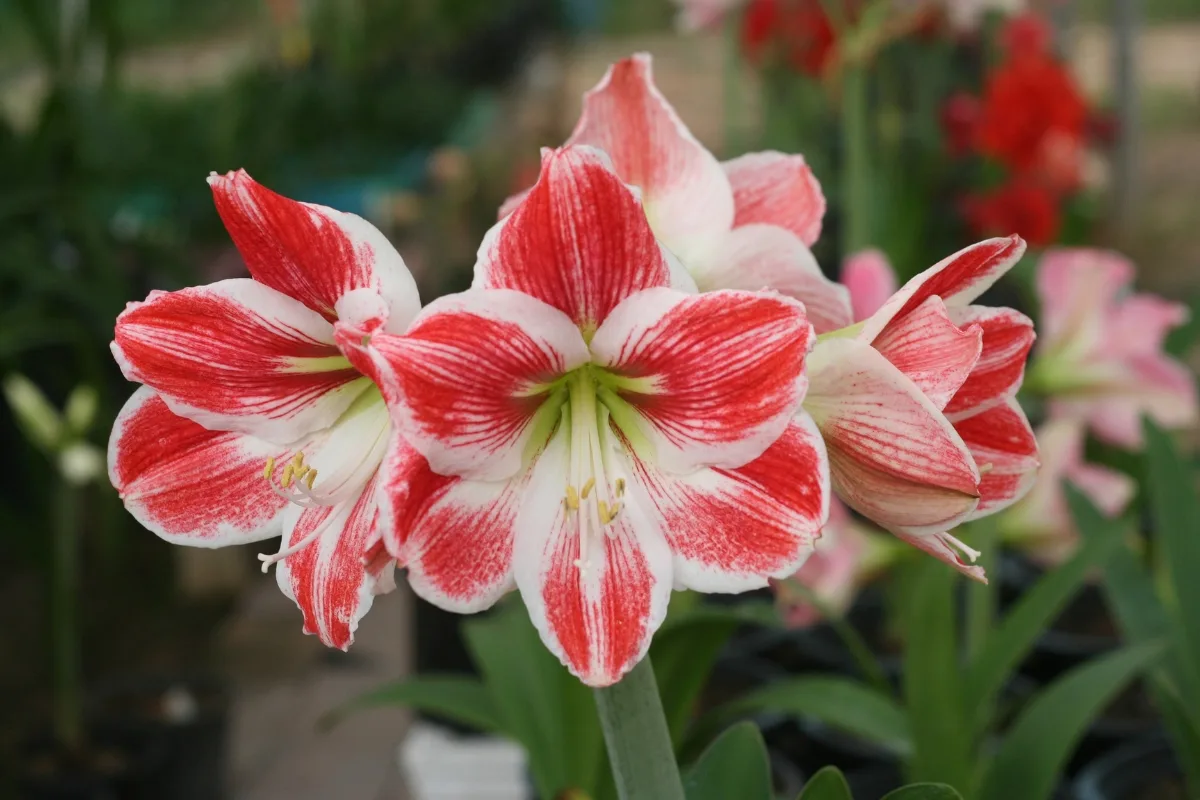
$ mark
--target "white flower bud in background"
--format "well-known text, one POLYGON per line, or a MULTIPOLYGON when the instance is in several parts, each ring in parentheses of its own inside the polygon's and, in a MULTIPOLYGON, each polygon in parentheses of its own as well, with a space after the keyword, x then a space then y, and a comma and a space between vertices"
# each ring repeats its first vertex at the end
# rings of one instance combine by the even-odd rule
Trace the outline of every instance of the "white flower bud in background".
POLYGON ((106 467, 105 458, 99 448, 87 442, 77 441, 64 448, 58 456, 58 465, 60 473, 67 482, 76 486, 82 486, 104 475, 106 467))
POLYGON ((90 386, 82 385, 75 388, 68 397, 65 408, 65 420, 71 434, 75 436, 81 436, 92 426, 98 406, 98 399, 97 392, 90 386))
POLYGON ((4 394, 19 424, 26 435, 34 445, 47 452, 52 452, 60 446, 63 438, 63 423, 59 414, 42 393, 28 378, 19 374, 14 374, 7 377, 4 382, 4 394))

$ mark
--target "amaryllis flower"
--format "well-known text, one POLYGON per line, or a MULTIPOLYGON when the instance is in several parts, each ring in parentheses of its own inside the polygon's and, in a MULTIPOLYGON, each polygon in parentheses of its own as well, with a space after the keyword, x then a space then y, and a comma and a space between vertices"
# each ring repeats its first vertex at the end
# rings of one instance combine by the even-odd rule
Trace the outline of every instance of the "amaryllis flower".
POLYGON ((834 490, 845 503, 900 538, 982 581, 984 571, 971 565, 976 553, 946 531, 962 522, 999 511, 1020 498, 1031 486, 1038 464, 1036 440, 1015 398, 1023 377, 1025 359, 1035 337, 1031 320, 1014 310, 970 304, 1020 259, 1026 245, 1017 237, 984 241, 962 250, 913 278, 863 322, 821 338, 809 359, 810 389, 803 406, 817 422, 828 448, 834 490))
MULTIPOLYGON (((593 145, 608 153, 620 178, 640 189, 650 225, 661 242, 680 259, 701 289, 772 289, 804 301, 808 316, 818 335, 853 322, 846 289, 824 277, 809 247, 819 236, 826 204, 819 185, 802 156, 770 152, 751 153, 720 164, 692 135, 652 81, 650 55, 639 54, 615 63, 584 99, 584 111, 568 143, 593 145)), ((500 210, 503 216, 521 199, 517 195, 500 210)))
POLYGON ((770 48, 777 47, 785 63, 792 68, 814 77, 820 77, 836 58, 837 34, 821 0, 750 0, 744 14, 741 36, 742 51, 749 60, 759 63, 770 48))
POLYGON ((1034 487, 1026 497, 1003 513, 998 520, 1005 540, 1045 566, 1057 565, 1069 558, 1078 547, 1079 536, 1068 507, 1063 482, 1068 481, 1078 487, 1105 516, 1115 517, 1122 513, 1136 492, 1136 483, 1127 475, 1083 460, 1085 430, 1081 420, 1059 416, 1038 427, 1037 438, 1042 456, 1042 467, 1034 487))
POLYGON ((403 261, 380 232, 359 217, 275 195, 241 171, 209 178, 217 208, 252 276, 171 292, 152 292, 144 302, 131 303, 117 319, 113 352, 127 378, 142 384, 119 413, 109 442, 109 476, 129 511, 145 526, 169 542, 204 547, 238 545, 284 535, 280 552, 262 558, 264 569, 276 563, 279 586, 303 611, 304 629, 331 646, 346 649, 374 594, 393 588, 392 561, 381 548, 375 473, 392 438, 389 418, 378 388, 344 357, 338 338, 354 341, 376 331, 402 332, 419 309, 416 287, 403 261))
POLYGON ((436 480, 454 495, 442 502, 438 525, 411 526, 406 514, 383 515, 386 546, 409 570, 417 594, 449 610, 479 611, 515 584, 545 643, 582 681, 599 686, 615 682, 642 657, 665 613, 672 586, 707 592, 740 592, 793 573, 806 558, 828 512, 828 474, 821 437, 799 406, 805 392, 804 361, 814 338, 801 303, 773 293, 734 291, 693 294, 691 281, 655 239, 638 196, 611 169, 605 154, 585 146, 545 152, 541 177, 521 204, 488 234, 480 250, 472 290, 436 301, 419 314, 404 336, 377 334, 361 342, 361 362, 373 364, 415 459, 397 451, 382 476, 384 507, 414 509, 411 494, 436 480))
POLYGON ((1091 249, 1061 249, 1048 251, 1038 265, 1036 285, 1041 304, 1043 338, 1036 355, 1032 378, 1038 390, 1050 396, 1052 409, 1057 415, 1082 417, 1100 439, 1129 448, 1142 445, 1141 415, 1147 414, 1164 428, 1181 428, 1196 424, 1198 416, 1195 380, 1187 367, 1162 351, 1166 333, 1188 319, 1187 307, 1150 294, 1129 292, 1135 273, 1134 265, 1116 253, 1091 249))
POLYGON ((1014 232, 1035 246, 1044 246, 1052 243, 1057 239, 1061 225, 1061 197, 1045 183, 1024 177, 1016 177, 989 191, 968 195, 962 202, 962 212, 968 226, 975 235, 990 236, 1005 232, 1014 232))
POLYGON ((881 308, 898 289, 895 273, 885 255, 879 250, 871 249, 852 254, 842 266, 841 282, 849 292, 855 321, 865 320, 881 308))

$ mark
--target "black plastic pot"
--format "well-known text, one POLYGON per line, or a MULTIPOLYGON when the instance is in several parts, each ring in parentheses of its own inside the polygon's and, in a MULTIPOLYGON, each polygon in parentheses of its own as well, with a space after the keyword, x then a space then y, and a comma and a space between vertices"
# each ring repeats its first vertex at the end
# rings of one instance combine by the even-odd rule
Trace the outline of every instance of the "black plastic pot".
POLYGON ((162 800, 167 796, 156 793, 151 781, 163 764, 166 749, 161 741, 133 735, 126 731, 97 728, 89 732, 87 743, 82 753, 71 753, 50 734, 44 733, 31 736, 20 745, 20 771, 16 780, 18 795, 23 800, 162 800))
POLYGON ((1138 740, 1101 756, 1080 773, 1074 784, 1075 800, 1188 800, 1183 773, 1165 737, 1155 735, 1138 740))
POLYGON ((162 742, 166 752, 157 769, 147 776, 148 797, 176 800, 221 800, 227 793, 230 694, 226 682, 214 675, 156 675, 126 678, 103 685, 94 694, 93 715, 98 725, 133 738, 145 738, 162 742))

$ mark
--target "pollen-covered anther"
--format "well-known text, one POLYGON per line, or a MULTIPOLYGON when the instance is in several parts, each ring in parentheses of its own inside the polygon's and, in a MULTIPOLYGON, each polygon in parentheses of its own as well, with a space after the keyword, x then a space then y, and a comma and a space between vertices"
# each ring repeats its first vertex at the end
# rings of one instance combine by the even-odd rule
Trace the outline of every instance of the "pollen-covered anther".
POLYGON ((566 488, 566 492, 564 500, 566 506, 568 510, 578 510, 580 507, 580 499, 579 494, 573 485, 568 485, 566 488))

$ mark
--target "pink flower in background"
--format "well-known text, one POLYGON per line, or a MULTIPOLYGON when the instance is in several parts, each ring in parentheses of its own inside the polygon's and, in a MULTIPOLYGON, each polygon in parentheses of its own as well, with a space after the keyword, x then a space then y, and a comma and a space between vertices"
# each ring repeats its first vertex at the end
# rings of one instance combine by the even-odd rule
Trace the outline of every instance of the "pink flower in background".
POLYGON ((1106 516, 1115 517, 1123 512, 1136 492, 1136 483, 1125 474, 1083 461, 1085 431, 1081 420, 1069 418, 1054 418, 1038 428, 1037 438, 1042 454, 1042 468, 1034 487, 1026 497, 1002 515, 1001 524, 1005 540, 1046 566, 1057 565, 1069 558, 1078 547, 1079 535, 1070 513, 1063 487, 1064 480, 1074 483, 1106 516))
POLYGON ((1167 332, 1188 320, 1187 307, 1150 294, 1129 293, 1135 270, 1131 262, 1116 253, 1092 249, 1061 249, 1048 251, 1039 263, 1036 286, 1042 306, 1041 327, 1044 335, 1038 349, 1033 373, 1039 390, 1050 396, 1052 414, 1082 418, 1099 438, 1122 447, 1138 448, 1143 440, 1140 419, 1144 413, 1166 429, 1194 426, 1198 420, 1196 388, 1193 376, 1185 366, 1162 351, 1167 332))
POLYGON ((821 436, 800 407, 805 391, 804 363, 814 337, 801 303, 774 293, 733 291, 693 294, 694 284, 653 236, 639 197, 612 171, 607 156, 588 146, 545 152, 541 177, 521 203, 489 232, 480 248, 472 290, 437 300, 418 315, 404 336, 377 333, 360 341, 359 360, 371 363, 411 452, 395 447, 380 476, 385 545, 407 568, 416 593, 451 611, 478 611, 516 585, 545 644, 585 683, 611 685, 641 659, 661 622, 673 587, 708 592, 741 592, 792 574, 805 561, 828 514, 828 468, 821 436), (438 524, 410 525, 414 487, 439 481, 449 495, 431 493, 441 510, 425 516, 438 524), (463 516, 480 520, 467 533, 459 529, 463 516))
POLYGON ((682 32, 693 32, 716 26, 721 23, 725 16, 745 4, 746 0, 671 0, 678 9, 676 20, 676 25, 682 32))
POLYGON ((145 302, 133 303, 117 318, 113 351, 127 379, 142 383, 118 415, 109 444, 109 473, 126 507, 139 522, 169 542, 204 547, 239 545, 283 535, 282 550, 264 559, 264 568, 275 562, 279 586, 303 611, 304 631, 345 650, 375 594, 393 588, 392 561, 380 548, 375 474, 390 440, 391 423, 377 387, 347 360, 339 341, 379 330, 403 331, 420 308, 415 285, 400 257, 381 233, 359 217, 277 196, 241 171, 209 178, 218 211, 253 276, 170 292, 152 292, 145 302))
MULTIPOLYGON (((819 237, 826 204, 819 185, 802 156, 769 151, 747 154, 721 164, 694 137, 653 83, 650 55, 639 54, 615 63, 584 99, 584 111, 567 144, 592 144, 608 153, 620 178, 640 189, 646 214, 657 237, 684 265, 701 290, 770 288, 804 301, 808 317, 818 334, 844 327, 853 321, 846 289, 825 277, 808 247, 819 237)), ((523 196, 517 195, 503 205, 500 216, 509 213, 523 196)))
MULTIPOLYGON (((804 406, 816 421, 827 444, 834 490, 845 503, 900 538, 982 581, 983 570, 970 564, 975 552, 946 532, 962 522, 997 512, 1019 499, 1031 486, 1038 465, 1037 444, 1015 397, 1023 378, 1025 359, 1034 339, 1032 321, 1014 310, 970 305, 1024 253, 1024 241, 1014 237, 984 241, 962 250, 909 281, 863 322, 819 341, 808 361, 810 388, 804 406)), ((874 294, 882 281, 879 255, 853 256, 850 280, 874 294)), ((863 309, 876 303, 860 294, 863 309)))
POLYGON ((841 283, 849 290, 854 321, 864 320, 879 310, 898 289, 895 273, 886 257, 881 251, 872 249, 852 254, 843 265, 841 283))

